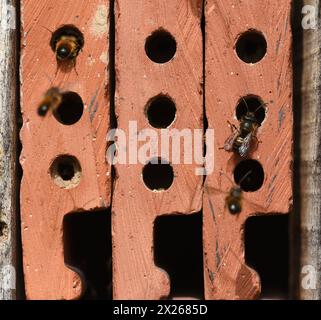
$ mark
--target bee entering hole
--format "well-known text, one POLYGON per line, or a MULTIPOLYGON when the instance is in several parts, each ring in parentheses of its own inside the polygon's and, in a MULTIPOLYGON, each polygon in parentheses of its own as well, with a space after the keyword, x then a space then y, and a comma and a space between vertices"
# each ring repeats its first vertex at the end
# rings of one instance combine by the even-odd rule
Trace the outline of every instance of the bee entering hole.
POLYGON ((78 122, 81 118, 83 114, 84 109, 84 105, 82 100, 80 96, 76 93, 72 92, 67 92, 62 94, 62 100, 60 104, 54 111, 54 115, 57 120, 61 123, 65 125, 72 125, 78 122))
POLYGON ((145 48, 146 53, 150 60, 154 61, 153 62, 161 64, 169 61, 173 58, 175 54, 177 49, 177 45, 176 41, 172 35, 168 32, 162 29, 158 29, 160 30, 155 31, 146 39, 145 48))
POLYGON ((236 115, 238 120, 241 121, 243 117, 249 114, 249 113, 253 113, 255 118, 260 126, 265 119, 266 115, 266 111, 264 102, 262 102, 262 100, 255 96, 248 96, 246 97, 242 97, 239 102, 236 108, 236 115))
POLYGON ((252 160, 245 160, 240 162, 235 169, 234 174, 234 179, 237 185, 240 185, 241 189, 246 192, 254 192, 259 190, 263 185, 264 179, 265 173, 264 175, 264 170, 261 164, 258 161, 250 159, 252 160))
POLYGON ((51 166, 50 170, 51 176, 57 186, 64 189, 71 189, 76 187, 79 185, 81 178, 81 167, 79 161, 75 157, 71 156, 64 155, 58 157, 51 166))
POLYGON ((267 43, 265 38, 262 33, 254 30, 249 30, 241 35, 237 41, 236 46, 236 52, 239 58, 246 63, 256 63, 263 59, 266 54, 267 50, 267 43))
POLYGON ((50 43, 51 48, 55 54, 58 61, 71 61, 75 59, 84 45, 84 38, 83 34, 79 30, 79 29, 72 25, 65 25, 58 29, 52 33, 52 37, 50 43))
POLYGON ((143 180, 147 188, 153 191, 161 191, 168 190, 172 186, 174 179, 174 172, 172 166, 165 161, 160 158, 153 158, 143 169, 143 180))
POLYGON ((174 121, 176 116, 176 108, 175 104, 172 99, 167 96, 163 95, 159 95, 159 96, 152 98, 150 102, 148 103, 146 112, 150 125, 156 128, 164 129, 169 127, 174 121))

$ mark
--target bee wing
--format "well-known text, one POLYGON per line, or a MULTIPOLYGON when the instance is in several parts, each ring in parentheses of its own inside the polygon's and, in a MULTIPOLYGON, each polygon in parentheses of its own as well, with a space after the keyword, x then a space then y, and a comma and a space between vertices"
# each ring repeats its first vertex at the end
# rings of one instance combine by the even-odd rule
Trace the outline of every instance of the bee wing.
POLYGON ((231 151, 233 150, 233 146, 236 139, 238 135, 238 132, 234 132, 233 134, 229 136, 229 138, 225 141, 224 148, 225 151, 231 151))
POLYGON ((247 199, 245 195, 245 198, 243 195, 242 200, 243 202, 244 200, 244 203, 248 204, 250 208, 250 210, 256 213, 265 213, 266 211, 266 209, 261 205, 254 203, 254 202, 247 199))
POLYGON ((252 133, 249 133, 243 140, 243 142, 241 146, 239 147, 238 151, 241 157, 246 157, 247 154, 250 148, 250 144, 252 139, 252 133))

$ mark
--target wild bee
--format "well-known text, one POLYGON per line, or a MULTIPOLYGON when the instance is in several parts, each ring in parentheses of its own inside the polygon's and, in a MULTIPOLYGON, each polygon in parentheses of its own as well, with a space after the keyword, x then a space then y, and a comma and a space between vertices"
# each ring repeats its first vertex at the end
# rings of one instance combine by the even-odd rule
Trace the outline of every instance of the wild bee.
POLYGON ((84 45, 84 38, 80 31, 76 27, 72 25, 66 25, 52 33, 52 37, 50 43, 51 48, 55 53, 58 62, 71 61, 75 61, 75 59, 84 45))
MULTIPOLYGON (((241 185, 252 173, 250 169, 243 177, 240 181, 238 185, 235 185, 229 177, 222 172, 221 171, 221 175, 225 175, 228 179, 233 185, 229 191, 228 190, 227 195, 225 199, 225 207, 227 207, 230 213, 234 215, 236 214, 240 214, 242 210, 242 206, 243 192, 241 185)), ((214 188, 209 187, 205 187, 209 190, 217 191, 221 192, 221 190, 218 190, 214 188)))
POLYGON ((262 104, 254 111, 250 111, 247 103, 245 99, 243 98, 244 103, 247 109, 246 113, 240 120, 240 127, 239 129, 234 125, 228 122, 232 129, 232 134, 225 142, 223 149, 229 152, 233 151, 237 153, 242 157, 246 157, 250 149, 253 138, 257 139, 255 134, 257 130, 260 126, 260 122, 258 120, 256 116, 256 112, 261 108, 262 108, 267 104, 262 104))
POLYGON ((241 213, 242 209, 242 202, 243 192, 241 188, 241 185, 243 181, 251 175, 252 171, 248 171, 243 177, 240 181, 238 185, 234 185, 230 190, 225 200, 226 207, 228 208, 230 213, 233 214, 237 214, 241 213))
POLYGON ((45 117, 49 111, 50 110, 54 113, 58 108, 62 102, 62 95, 58 87, 53 87, 48 90, 45 94, 43 99, 38 108, 38 115, 42 117, 45 117))

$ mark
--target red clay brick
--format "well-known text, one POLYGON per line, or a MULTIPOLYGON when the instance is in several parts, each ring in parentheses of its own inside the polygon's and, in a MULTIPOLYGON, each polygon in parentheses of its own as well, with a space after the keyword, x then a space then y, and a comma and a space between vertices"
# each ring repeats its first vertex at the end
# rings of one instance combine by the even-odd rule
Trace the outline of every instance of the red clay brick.
POLYGON ((245 264, 244 253, 244 227, 246 219, 252 215, 288 213, 291 209, 292 201, 292 138, 292 97, 291 30, 290 23, 291 1, 220 1, 208 0, 206 4, 206 111, 210 128, 215 128, 215 172, 207 177, 204 195, 204 253, 206 292, 206 299, 251 299, 257 297, 260 291, 260 282, 256 273, 245 264), (231 132, 227 120, 239 126, 235 116, 235 109, 240 97, 254 94, 268 104, 265 121, 258 130, 257 136, 261 143, 254 149, 249 158, 259 161, 264 168, 265 176, 262 188, 255 193, 244 193, 243 209, 240 215, 231 215, 225 206, 226 193, 232 186, 230 181, 219 173, 222 171, 232 179, 234 169, 241 159, 233 154, 220 149, 231 132), (255 29, 263 34, 267 42, 267 54, 259 63, 248 64, 239 59, 235 50, 235 45, 239 35, 251 29, 255 29), (213 188, 222 191, 213 193, 213 188))
POLYGON ((64 264, 63 235, 63 217, 70 212, 88 211, 99 208, 107 208, 110 204, 110 169, 105 162, 106 142, 106 134, 109 122, 108 61, 108 19, 109 9, 107 1, 95 0, 89 1, 81 0, 67 1, 45 0, 40 2, 35 0, 23 0, 21 4, 23 25, 22 36, 21 78, 22 84, 21 95, 22 99, 23 127, 21 133, 22 146, 21 163, 23 170, 23 177, 21 189, 21 216, 25 283, 27 299, 74 299, 81 295, 82 287, 79 275, 67 268, 64 264), (51 113, 44 118, 38 117, 37 108, 47 90, 55 85, 65 91, 73 91, 79 94, 85 105, 84 113, 79 122, 70 126, 60 124, 51 113), (55 56, 49 45, 51 34, 47 29, 54 31, 64 24, 74 24, 85 36, 85 46, 77 58, 76 68, 65 72, 58 70, 55 56), (57 156, 66 154, 76 157, 82 168, 80 185, 73 189, 62 189, 55 184, 49 172, 49 168, 57 156))

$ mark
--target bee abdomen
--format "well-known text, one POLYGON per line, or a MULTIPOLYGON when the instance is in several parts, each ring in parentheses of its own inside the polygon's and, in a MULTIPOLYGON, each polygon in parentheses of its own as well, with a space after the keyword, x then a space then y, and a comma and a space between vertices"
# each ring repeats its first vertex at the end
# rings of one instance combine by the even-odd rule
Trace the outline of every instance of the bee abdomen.
POLYGON ((49 109, 48 105, 43 105, 39 107, 38 110, 38 115, 42 117, 45 117, 47 113, 49 110, 49 109))

